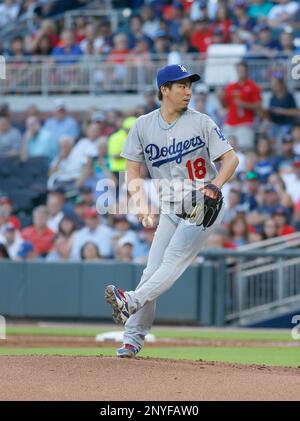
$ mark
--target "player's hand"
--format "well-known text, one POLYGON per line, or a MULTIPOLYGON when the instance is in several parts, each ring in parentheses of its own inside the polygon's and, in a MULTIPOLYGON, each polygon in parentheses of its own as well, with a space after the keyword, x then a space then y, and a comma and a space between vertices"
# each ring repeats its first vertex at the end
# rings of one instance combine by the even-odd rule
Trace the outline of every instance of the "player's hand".
POLYGON ((137 215, 139 221, 144 227, 148 228, 152 227, 156 225, 156 220, 154 216, 150 214, 145 214, 141 213, 137 215))

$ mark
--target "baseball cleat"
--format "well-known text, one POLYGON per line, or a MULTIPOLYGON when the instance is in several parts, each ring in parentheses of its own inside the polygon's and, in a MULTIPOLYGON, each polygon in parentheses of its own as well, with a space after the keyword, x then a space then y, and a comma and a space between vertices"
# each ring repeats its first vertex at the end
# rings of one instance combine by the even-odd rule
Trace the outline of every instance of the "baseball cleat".
POLYGON ((124 344, 122 347, 116 350, 116 355, 121 358, 134 358, 140 350, 140 349, 130 344, 124 344))
POLYGON ((113 310, 112 316, 115 322, 119 324, 125 324, 130 316, 128 305, 124 292, 112 285, 105 288, 105 301, 112 306, 113 310))

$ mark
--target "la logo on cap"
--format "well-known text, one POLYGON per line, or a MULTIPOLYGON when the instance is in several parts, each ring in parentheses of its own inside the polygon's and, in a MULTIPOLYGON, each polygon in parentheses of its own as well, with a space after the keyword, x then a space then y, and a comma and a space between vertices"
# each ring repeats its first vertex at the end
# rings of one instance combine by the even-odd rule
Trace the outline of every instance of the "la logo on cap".
POLYGON ((184 66, 180 65, 179 66, 182 72, 187 72, 186 68, 184 66))

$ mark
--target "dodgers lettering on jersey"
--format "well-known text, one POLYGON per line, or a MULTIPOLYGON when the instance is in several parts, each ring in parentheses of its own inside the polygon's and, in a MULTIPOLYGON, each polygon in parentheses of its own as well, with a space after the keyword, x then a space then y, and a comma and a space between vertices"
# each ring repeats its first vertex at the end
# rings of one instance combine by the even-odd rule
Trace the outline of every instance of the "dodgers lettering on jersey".
POLYGON ((152 167, 159 167, 164 164, 175 160, 177 164, 181 164, 183 157, 194 152, 199 149, 205 146, 205 142, 199 137, 201 136, 197 136, 188 140, 176 142, 176 138, 173 138, 169 147, 160 147, 156 144, 152 143, 146 146, 145 151, 148 156, 149 161, 152 162, 152 167), (160 158, 168 157, 164 159, 160 159, 160 158))
MULTIPOLYGON (((189 180, 193 182, 198 181, 211 181, 217 174, 216 168, 213 162, 232 148, 222 132, 209 116, 190 109, 183 113, 178 120, 170 125, 164 121, 159 109, 146 115, 139 117, 129 133, 122 152, 121 156, 130 160, 140 162, 145 162, 152 178, 165 181, 170 184, 181 181, 189 180)), ((176 194, 176 188, 172 197, 166 196, 160 191, 161 200, 179 202, 183 197, 176 194)))

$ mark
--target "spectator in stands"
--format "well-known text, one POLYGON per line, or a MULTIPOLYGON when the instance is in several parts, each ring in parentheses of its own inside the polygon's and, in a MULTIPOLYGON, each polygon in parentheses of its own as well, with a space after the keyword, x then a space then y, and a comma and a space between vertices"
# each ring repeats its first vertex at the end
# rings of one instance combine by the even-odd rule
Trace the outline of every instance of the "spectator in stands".
POLYGON ((99 131, 99 136, 103 137, 107 137, 113 133, 115 129, 111 126, 107 120, 107 114, 104 112, 95 110, 92 114, 91 117, 91 123, 93 123, 97 124, 99 131))
POLYGON ((17 254, 16 260, 21 261, 30 260, 34 260, 36 257, 36 253, 34 247, 34 245, 29 241, 24 241, 21 245, 19 250, 17 254))
POLYGON ((35 55, 48 56, 52 54, 53 49, 50 38, 46 35, 43 35, 38 41, 36 45, 34 53, 35 55))
POLYGON ((151 41, 151 39, 146 36, 143 30, 143 22, 141 16, 135 14, 130 17, 129 27, 128 42, 128 48, 131 50, 135 48, 138 41, 142 40, 145 41, 150 47, 151 41))
POLYGON ((152 59, 149 44, 146 39, 140 39, 136 41, 135 46, 129 53, 127 57, 127 63, 128 63, 135 66, 145 66, 145 70, 143 75, 142 73, 139 77, 144 78, 146 85, 148 78, 148 74, 147 69, 152 70, 148 67, 152 65, 152 59))
POLYGON ((274 72, 271 79, 272 93, 268 106, 269 120, 269 133, 270 137, 277 140, 277 145, 278 151, 281 151, 281 143, 282 137, 286 135, 290 130, 295 120, 295 118, 298 114, 297 105, 294 97, 292 93, 288 91, 285 81, 281 72, 274 72))
POLYGON ((73 218, 69 216, 64 214, 58 226, 58 232, 64 236, 64 237, 69 239, 73 237, 75 232, 76 232, 77 228, 76 222, 73 218))
POLYGON ((107 154, 107 143, 105 139, 98 142, 98 157, 90 157, 87 162, 83 169, 80 179, 78 181, 78 185, 81 186, 89 187, 93 190, 94 194, 94 199, 95 203, 101 192, 105 193, 106 198, 111 192, 112 198, 114 204, 115 198, 110 190, 110 188, 106 193, 99 189, 97 189, 97 184, 99 180, 112 180, 115 184, 118 181, 115 177, 110 171, 109 160, 107 154))
POLYGON ((282 175, 283 180, 285 184, 287 192, 289 193, 292 199, 294 204, 296 204, 300 199, 300 156, 296 156, 293 163, 293 169, 291 173, 287 173, 282 175))
POLYGON ((90 261, 97 261, 102 260, 102 258, 99 252, 98 245, 93 242, 89 241, 83 245, 80 252, 81 260, 90 261))
POLYGON ((87 128, 86 133, 86 137, 81 138, 74 147, 72 151, 72 159, 78 161, 83 162, 81 161, 87 162, 87 159, 93 157, 97 157, 98 153, 98 144, 100 137, 100 129, 98 123, 91 123, 87 128))
POLYGON ((251 17, 248 15, 247 10, 248 5, 246 0, 236 0, 234 4, 234 16, 233 23, 238 27, 246 31, 251 31, 255 25, 256 21, 251 17))
POLYGON ((300 156, 300 124, 299 122, 295 124, 294 124, 291 130, 291 139, 293 143, 293 150, 294 154, 300 156))
POLYGON ((28 227, 24 228, 21 233, 23 239, 32 243, 34 247, 34 252, 35 256, 45 257, 53 247, 54 233, 47 225, 48 212, 46 206, 37 206, 33 211, 33 225, 28 227))
POLYGON ((41 28, 33 35, 27 39, 27 43, 28 51, 32 54, 38 54, 41 49, 42 39, 47 38, 49 41, 51 48, 51 52, 55 46, 56 47, 59 41, 59 37, 57 35, 55 22, 51 20, 46 19, 41 22, 41 28))
POLYGON ((265 220, 262 225, 262 233, 261 231, 262 238, 263 240, 267 240, 269 239, 278 237, 278 227, 274 219, 273 218, 269 218, 265 220))
POLYGON ((0 157, 4 157, 15 156, 19 155, 22 141, 20 132, 16 128, 11 126, 11 123, 9 118, 3 115, 0 118, 0 157))
POLYGON ((142 29, 144 34, 152 40, 154 40, 156 34, 159 29, 159 22, 156 16, 155 15, 153 8, 150 4, 145 4, 141 10, 140 14, 142 18, 143 24, 142 29))
POLYGON ((221 30, 223 34, 223 38, 225 43, 230 43, 231 39, 231 28, 233 24, 232 20, 230 17, 229 10, 225 3, 219 4, 218 7, 216 14, 216 18, 214 22, 214 29, 219 29, 221 30))
POLYGON ((85 211, 88 207, 84 199, 81 195, 80 195, 75 198, 71 216, 74 220, 76 224, 76 227, 81 228, 83 228, 84 224, 84 217, 85 211))
POLYGON ((64 64, 69 64, 76 63, 79 57, 83 54, 81 48, 75 43, 73 31, 68 30, 64 30, 61 34, 60 41, 59 45, 54 48, 51 54, 55 59, 57 63, 64 64))
POLYGON ((136 244, 138 241, 137 235, 135 231, 131 229, 130 224, 128 219, 128 215, 122 214, 113 214, 112 216, 112 220, 113 236, 116 237, 120 238, 125 236, 126 234, 126 238, 130 238, 131 239, 133 244, 136 244))
POLYGON ((154 236, 156 229, 155 227, 150 227, 148 228, 143 228, 142 232, 140 234, 140 240, 135 242, 133 252, 134 261, 137 263, 147 264, 147 261, 150 249, 154 236))
POLYGON ((12 223, 5 223, 1 231, 5 241, 4 243, 7 248, 9 255, 11 259, 16 260, 16 258, 22 244, 23 244, 24 240, 22 240, 20 233, 12 223))
MULTIPOLYGON (((86 17, 84 16, 77 16, 75 19, 75 27, 74 32, 75 42, 78 44, 80 44, 82 40, 83 40, 86 38, 87 24, 86 17)), ((82 47, 81 45, 82 50, 84 51, 82 47)))
POLYGON ((184 9, 183 4, 179 1, 174 1, 171 7, 171 12, 168 19, 169 29, 169 34, 171 39, 173 43, 176 43, 181 41, 181 34, 180 32, 182 21, 184 17, 184 9))
POLYGON ((80 45, 81 50, 86 54, 87 52, 88 44, 91 43, 92 45, 94 54, 99 54, 102 52, 103 42, 103 38, 98 34, 98 30, 97 26, 93 23, 91 23, 85 26, 85 35, 83 39, 81 40, 80 45))
POLYGON ((4 0, 0 6, 0 27, 2 28, 6 26, 13 22, 17 19, 20 8, 19 2, 15 0, 4 0))
POLYGON ((156 91, 152 90, 154 89, 150 89, 146 91, 144 97, 145 101, 144 110, 144 114, 146 114, 151 112, 158 108, 159 108, 160 105, 158 103, 156 99, 156 91))
POLYGON ((237 64, 238 81, 227 85, 224 92, 220 94, 220 99, 223 105, 227 108, 228 112, 224 127, 224 131, 227 136, 234 135, 237 139, 239 150, 244 151, 253 149, 254 145, 255 132, 254 127, 254 121, 256 113, 260 110, 261 104, 261 94, 260 89, 248 76, 248 66, 244 61, 237 64))
POLYGON ((50 262, 64 261, 68 261, 70 257, 70 251, 71 249, 70 244, 66 238, 61 234, 57 233, 54 239, 54 244, 53 248, 48 255, 47 254, 46 260, 50 262))
POLYGON ((243 192, 242 202, 246 211, 251 212, 257 208, 258 204, 256 199, 258 191, 258 173, 257 175, 254 171, 250 171, 246 173, 245 178, 245 182, 243 186, 244 187, 243 192))
POLYGON ((213 31, 209 24, 209 21, 207 17, 203 17, 194 22, 194 30, 192 34, 191 39, 190 41, 192 46, 194 46, 198 50, 200 54, 205 54, 209 45, 211 44, 213 36, 213 31))
POLYGON ((111 25, 110 21, 106 20, 100 22, 99 29, 99 35, 102 41, 101 49, 99 53, 106 55, 110 52, 113 46, 113 34, 111 25))
POLYGON ((256 19, 256 20, 264 22, 273 6, 272 2, 267 1, 263 0, 252 0, 247 13, 252 18, 256 19))
MULTIPOLYGON (((246 167, 246 155, 238 149, 237 142, 237 140, 235 136, 229 136, 228 139, 228 141, 233 148, 236 153, 239 160, 239 163, 235 173, 238 177, 241 173, 245 173, 246 167)), ((216 115, 218 112, 218 110, 216 110, 216 115)), ((213 120, 216 121, 216 119, 213 120)))
POLYGON ((280 236, 291 234, 297 231, 296 230, 293 226, 292 226, 288 224, 288 214, 285 207, 281 206, 278 206, 272 215, 272 219, 275 223, 278 228, 278 232, 277 235, 280 236))
POLYGON ((0 243, 0 260, 6 259, 8 260, 10 259, 9 254, 6 247, 3 243, 0 243))
POLYGON ((248 244, 249 240, 249 233, 246 219, 244 214, 238 214, 230 223, 228 229, 230 241, 237 247, 247 244, 248 244))
POLYGON ((61 190, 57 189, 57 190, 49 192, 47 198, 47 207, 48 215, 47 224, 50 229, 54 232, 57 233, 59 229, 59 225, 62 220, 64 216, 63 207, 64 207, 65 199, 64 192, 61 190))
POLYGON ((84 166, 84 161, 72 160, 72 150, 74 143, 74 138, 70 136, 64 135, 59 140, 59 153, 57 157, 51 162, 50 166, 48 184, 48 189, 58 188, 62 188, 67 191, 76 188, 76 183, 80 175, 83 164, 84 166))
POLYGON ((295 14, 299 8, 299 4, 297 1, 283 0, 278 0, 276 5, 273 6, 268 15, 268 23, 271 27, 276 28, 284 28, 292 22, 295 14))
POLYGON ((40 156, 49 158, 49 161, 53 160, 58 154, 58 145, 54 138, 52 133, 44 127, 41 127, 41 122, 37 116, 30 116, 26 118, 26 126, 24 136, 23 134, 21 149, 20 153, 20 157, 22 161, 26 161, 29 157, 40 156))
POLYGON ((124 235, 126 236, 121 237, 118 242, 118 246, 115 258, 120 261, 125 262, 132 262, 133 260, 133 255, 134 243, 130 236, 124 235))
MULTIPOLYGON (((292 167, 295 154, 294 147, 293 139, 291 135, 289 134, 288 134, 282 137, 282 147, 280 152, 279 150, 278 163, 278 170, 280 174, 283 174, 287 172, 290 172, 292 167)), ((300 155, 300 151, 299 149, 299 153, 300 155)))
POLYGON ((108 55, 106 60, 109 65, 109 69, 107 75, 104 77, 112 82, 122 82, 126 79, 127 73, 127 68, 125 64, 128 55, 130 51, 128 45, 128 39, 127 35, 123 33, 118 33, 120 34, 115 35, 113 39, 113 47, 108 55))
POLYGON ((286 188, 285 183, 282 178, 278 173, 274 172, 269 176, 268 180, 268 184, 272 185, 278 193, 281 205, 285 208, 288 213, 289 210, 291 214, 292 212, 293 202, 291 197, 286 188))
POLYGON ((273 153, 271 140, 267 136, 263 134, 259 136, 256 146, 257 161, 254 167, 254 171, 258 174, 259 180, 262 183, 266 182, 270 174, 274 171, 276 171, 278 160, 273 153))
POLYGON ((165 61, 163 57, 165 55, 169 53, 170 49, 170 42, 168 37, 167 32, 163 31, 164 30, 159 30, 156 35, 154 42, 153 49, 153 60, 158 66, 163 65, 161 66, 165 65, 165 61))
POLYGON ((10 57, 14 57, 13 68, 18 68, 19 66, 17 65, 22 64, 27 62, 24 60, 24 56, 27 56, 27 52, 25 49, 24 43, 24 39, 20 36, 16 36, 12 41, 11 44, 11 48, 9 53, 10 57))
POLYGON ((278 57, 285 58, 287 58, 294 53, 295 49, 294 45, 294 41, 292 33, 284 31, 280 34, 279 39, 279 48, 278 57))
POLYGON ((274 186, 265 184, 261 186, 260 190, 256 197, 256 199, 259 203, 252 213, 248 217, 248 222, 255 226, 258 231, 260 231, 265 220, 269 219, 280 203, 280 197, 274 186))
POLYGON ((105 258, 112 257, 113 250, 112 249, 112 229, 109 227, 99 223, 100 219, 96 209, 92 208, 85 209, 84 217, 86 226, 77 232, 75 235, 73 246, 71 252, 71 257, 76 260, 80 260, 80 251, 82 247, 86 242, 91 241, 95 243, 98 247, 101 255, 105 258))
POLYGON ((81 196, 84 200, 85 205, 88 207, 93 207, 94 205, 94 193, 91 187, 89 186, 82 186, 81 188, 80 186, 79 192, 81 196))
POLYGON ((226 229, 223 227, 219 227, 212 233, 214 234, 210 234, 207 240, 206 247, 212 249, 218 249, 223 248, 232 249, 236 248, 236 245, 232 242, 228 240, 228 235, 226 229))
POLYGON ((224 224, 229 224, 237 215, 239 208, 240 201, 241 197, 241 193, 239 189, 233 188, 231 188, 229 192, 228 201, 227 205, 225 209, 224 216, 223 220, 224 224))
MULTIPOLYGON (((9 197, 5 196, 0 196, 0 210, 2 211, 3 223, 10 223, 14 225, 16 229, 16 230, 20 230, 21 226, 20 220, 17 216, 13 215, 13 203, 11 199, 9 197)), ((0 225, 1 227, 1 222, 0 225)))
POLYGON ((295 227, 297 231, 300 231, 300 199, 294 206, 293 219, 295 227))
POLYGON ((254 27, 254 32, 256 36, 251 46, 250 51, 251 54, 254 54, 260 58, 272 58, 276 56, 281 47, 278 40, 273 39, 271 28, 265 24, 261 24, 254 27))
POLYGON ((69 115, 64 100, 58 99, 54 101, 55 110, 53 117, 49 118, 45 123, 43 127, 45 130, 49 131, 52 135, 53 142, 57 142, 58 145, 59 140, 62 136, 67 135, 77 139, 79 135, 79 126, 77 121, 73 117, 69 115))
POLYGON ((108 153, 110 170, 115 176, 117 180, 119 171, 125 171, 126 167, 126 160, 120 157, 120 154, 123 148, 124 143, 127 137, 128 133, 130 129, 133 125, 137 118, 130 116, 125 119, 122 124, 122 128, 121 128, 116 132, 111 135, 108 140, 108 153))

